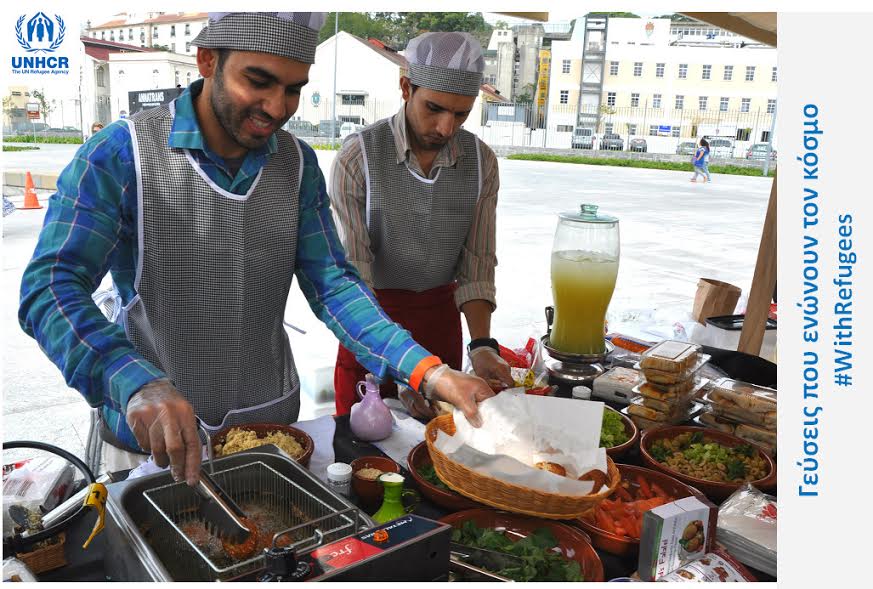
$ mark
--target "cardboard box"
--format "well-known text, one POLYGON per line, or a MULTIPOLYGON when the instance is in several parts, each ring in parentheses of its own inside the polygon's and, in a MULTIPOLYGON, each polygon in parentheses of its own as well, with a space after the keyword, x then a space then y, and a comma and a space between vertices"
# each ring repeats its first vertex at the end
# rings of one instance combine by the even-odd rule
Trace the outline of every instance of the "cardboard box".
POLYGON ((710 551, 714 538, 718 511, 716 506, 704 498, 694 497, 687 497, 644 512, 639 557, 639 574, 643 581, 655 581, 710 551))

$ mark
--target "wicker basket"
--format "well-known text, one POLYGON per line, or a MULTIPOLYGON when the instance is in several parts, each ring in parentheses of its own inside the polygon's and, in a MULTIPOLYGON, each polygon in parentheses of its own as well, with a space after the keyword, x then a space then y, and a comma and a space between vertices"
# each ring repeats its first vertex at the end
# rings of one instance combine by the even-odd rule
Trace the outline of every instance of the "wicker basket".
POLYGON ((440 429, 450 435, 454 435, 456 430, 452 415, 448 414, 435 418, 428 423, 426 430, 426 440, 435 471, 441 480, 453 490, 480 503, 508 511, 549 519, 574 519, 587 513, 613 492, 620 482, 621 476, 613 461, 607 455, 607 462, 609 482, 597 495, 578 496, 550 493, 513 484, 484 475, 453 461, 435 447, 434 443, 440 429))
POLYGON ((57 537, 57 541, 53 544, 38 549, 27 553, 18 554, 17 558, 26 564, 29 569, 35 574, 38 574, 65 566, 67 563, 65 557, 64 545, 65 543, 65 533, 61 532, 57 537))

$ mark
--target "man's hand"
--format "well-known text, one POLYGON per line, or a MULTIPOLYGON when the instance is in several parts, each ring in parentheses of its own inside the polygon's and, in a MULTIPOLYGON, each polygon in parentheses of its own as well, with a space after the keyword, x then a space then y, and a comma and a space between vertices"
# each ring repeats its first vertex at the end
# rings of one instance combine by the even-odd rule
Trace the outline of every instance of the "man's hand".
POLYGON ((506 387, 512 387, 514 383, 509 365, 493 348, 487 346, 483 346, 472 350, 469 354, 473 369, 476 375, 485 380, 489 385, 499 383, 506 387))
POLYGON ((175 481, 185 479, 190 486, 196 485, 199 480, 199 474, 201 459, 201 443, 197 430, 194 410, 192 406, 175 388, 168 379, 159 379, 145 385, 130 398, 127 408, 126 419, 139 444, 143 449, 151 452, 158 466, 165 467, 169 464, 171 473, 175 481))
POLYGON ((453 405, 464 413, 469 423, 475 427, 481 427, 482 421, 477 405, 486 399, 494 396, 494 392, 482 378, 451 369, 446 364, 432 369, 425 376, 425 390, 427 395, 432 395, 453 405))

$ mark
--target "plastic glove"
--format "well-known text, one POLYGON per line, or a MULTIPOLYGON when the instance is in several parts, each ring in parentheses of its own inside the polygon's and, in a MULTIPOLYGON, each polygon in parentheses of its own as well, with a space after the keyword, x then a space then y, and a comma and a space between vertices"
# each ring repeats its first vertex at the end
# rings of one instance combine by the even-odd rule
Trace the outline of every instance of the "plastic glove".
POLYGON ((469 423, 475 427, 481 427, 482 422, 477 405, 486 399, 494 396, 494 392, 485 381, 476 376, 457 371, 445 365, 434 368, 426 377, 424 386, 425 394, 428 398, 436 397, 453 405, 464 413, 469 423))
POLYGON ((407 412, 411 417, 429 420, 435 417, 436 415, 429 403, 422 395, 406 387, 400 386, 398 389, 398 397, 402 403, 407 412))
POLYGON ((168 379, 159 379, 146 384, 130 398, 127 408, 126 419, 139 444, 143 449, 151 452, 157 465, 163 468, 170 464, 170 472, 177 482, 184 478, 190 486, 196 485, 199 480, 199 473, 201 461, 201 442, 198 434, 193 406, 176 389, 168 379))
POLYGON ((493 388, 501 389, 514 386, 514 382, 509 365, 493 348, 486 346, 482 346, 471 351, 469 355, 473 369, 476 375, 485 380, 493 388))

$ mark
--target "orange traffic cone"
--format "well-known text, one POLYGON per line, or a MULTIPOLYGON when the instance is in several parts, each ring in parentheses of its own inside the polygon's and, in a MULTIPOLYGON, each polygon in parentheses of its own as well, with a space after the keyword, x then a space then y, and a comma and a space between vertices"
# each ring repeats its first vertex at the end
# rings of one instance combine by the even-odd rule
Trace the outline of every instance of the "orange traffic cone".
POLYGON ((19 209, 39 209, 43 208, 38 199, 34 187, 34 183, 30 172, 26 171, 25 196, 24 205, 19 209))

